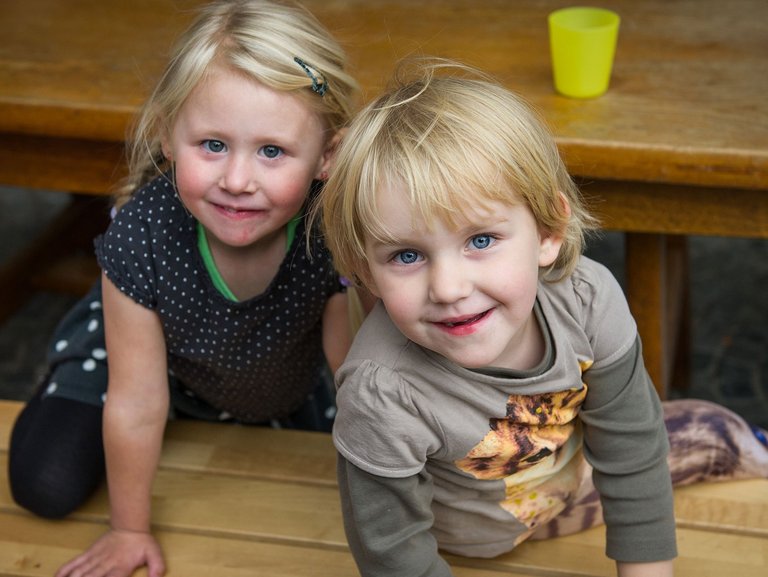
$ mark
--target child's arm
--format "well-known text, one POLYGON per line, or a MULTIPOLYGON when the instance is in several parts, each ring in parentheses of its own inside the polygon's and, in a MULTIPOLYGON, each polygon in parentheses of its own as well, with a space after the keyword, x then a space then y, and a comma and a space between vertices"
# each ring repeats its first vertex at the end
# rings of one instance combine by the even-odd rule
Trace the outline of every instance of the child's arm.
POLYGON ((351 346, 352 336, 347 293, 338 292, 329 298, 324 309, 322 321, 322 339, 325 356, 332 374, 336 372, 343 362, 351 346))
POLYGON ((107 278, 102 277, 105 326, 109 365, 109 383, 104 412, 104 438, 111 511, 111 530, 80 556, 60 569, 56 576, 61 577, 74 574, 87 565, 96 565, 89 576, 129 577, 137 567, 147 565, 149 577, 159 577, 165 570, 160 547, 150 533, 150 509, 151 487, 159 458, 169 405, 165 341, 157 315, 123 295, 107 278))
POLYGON ((657 394, 644 368, 640 342, 637 338, 634 345, 621 357, 609 365, 587 370, 582 377, 590 388, 580 415, 584 425, 585 455, 594 468, 593 479, 601 499, 607 531, 607 555, 625 566, 626 571, 642 570, 641 574, 628 571, 627 575, 654 575, 652 566, 676 557, 675 528, 671 479, 667 463, 668 443, 662 408, 657 394))
POLYGON ((116 530, 148 533, 150 529, 150 502, 151 486, 159 459, 164 429, 168 418, 169 402, 166 353, 164 334, 157 315, 124 295, 105 277, 103 284, 106 340, 109 359, 109 386, 105 412, 104 434, 111 508, 111 527, 116 530))
POLYGON ((355 466, 339 454, 338 459, 338 477, 346 535, 352 552, 361 574, 366 575, 401 577, 450 577, 452 573, 449 566, 438 554, 436 541, 430 532, 433 521, 431 508, 432 492, 432 482, 427 473, 404 478, 385 478, 372 475, 355 466))
POLYGON ((374 306, 376 299, 362 287, 349 287, 346 293, 336 293, 327 301, 323 316, 323 345, 325 356, 331 370, 334 374, 344 361, 349 350, 355 333, 366 316, 374 306))

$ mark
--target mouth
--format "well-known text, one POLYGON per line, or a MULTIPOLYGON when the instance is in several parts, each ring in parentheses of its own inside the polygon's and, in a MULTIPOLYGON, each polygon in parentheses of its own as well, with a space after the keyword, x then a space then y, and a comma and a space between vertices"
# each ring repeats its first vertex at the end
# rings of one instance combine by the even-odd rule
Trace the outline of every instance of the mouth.
POLYGON ((443 326, 449 329, 453 329, 458 328, 471 326, 485 318, 490 314, 491 310, 490 309, 479 313, 479 314, 452 320, 438 321, 436 324, 443 326))
POLYGON ((213 204, 213 205, 217 211, 229 217, 246 217, 264 213, 265 211, 259 209, 229 206, 217 204, 213 204))

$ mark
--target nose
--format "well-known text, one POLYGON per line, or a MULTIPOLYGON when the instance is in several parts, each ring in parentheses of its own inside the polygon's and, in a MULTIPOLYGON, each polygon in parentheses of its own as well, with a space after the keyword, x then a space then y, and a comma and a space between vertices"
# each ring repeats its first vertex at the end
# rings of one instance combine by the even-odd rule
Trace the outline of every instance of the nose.
POLYGON ((227 160, 220 181, 220 187, 231 194, 236 195, 255 192, 257 187, 256 180, 256 170, 253 162, 248 157, 241 155, 231 155, 227 160))
POLYGON ((444 304, 454 303, 470 295, 474 285, 470 272, 458 259, 441 258, 433 260, 430 264, 429 279, 429 297, 432 302, 444 304))

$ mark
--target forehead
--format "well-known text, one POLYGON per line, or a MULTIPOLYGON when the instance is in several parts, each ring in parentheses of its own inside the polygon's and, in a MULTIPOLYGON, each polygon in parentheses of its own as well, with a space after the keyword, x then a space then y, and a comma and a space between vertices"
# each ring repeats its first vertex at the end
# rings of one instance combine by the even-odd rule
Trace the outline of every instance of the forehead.
POLYGON ((458 190, 449 192, 442 201, 431 194, 412 190, 401 181, 397 180, 383 184, 377 191, 374 209, 376 213, 367 219, 371 224, 368 228, 369 235, 381 241, 386 241, 422 230, 432 231, 438 228, 457 230, 470 226, 485 224, 503 209, 519 204, 510 192, 507 202, 500 200, 493 195, 482 192, 464 195, 458 190))
POLYGON ((254 124, 267 128, 271 127, 287 131, 306 129, 306 126, 320 123, 319 113, 297 92, 276 90, 244 73, 225 66, 214 65, 194 88, 182 105, 179 116, 188 121, 192 119, 202 124, 218 124, 226 120, 233 123, 254 124))

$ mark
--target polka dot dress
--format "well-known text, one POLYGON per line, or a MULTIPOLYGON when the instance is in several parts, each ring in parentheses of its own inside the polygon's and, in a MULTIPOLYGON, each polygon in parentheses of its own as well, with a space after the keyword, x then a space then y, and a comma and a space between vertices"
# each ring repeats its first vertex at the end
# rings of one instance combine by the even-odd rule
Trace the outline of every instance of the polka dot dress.
MULTIPOLYGON (((340 289, 339 279, 331 267, 328 253, 317 239, 313 238, 311 257, 307 253, 303 220, 297 227, 295 239, 272 283, 263 294, 243 302, 231 302, 214 287, 197 248, 196 223, 180 203, 173 186, 165 177, 160 177, 142 189, 120 210, 106 233, 96 241, 97 258, 108 278, 125 294, 138 303, 158 313, 166 336, 169 369, 187 393, 241 421, 259 422, 288 415, 305 401, 316 385, 323 363, 320 320, 327 298, 340 289)), ((104 344, 93 347, 81 363, 80 374, 106 370, 104 344)), ((87 334, 89 327, 100 331, 101 315, 99 294, 91 300, 97 314, 91 315, 81 309, 78 322, 79 332, 87 334)), ((64 332, 54 347, 64 350, 71 346, 64 332)), ((49 387, 57 386, 52 377, 49 387)), ((91 310, 84 301, 81 308, 91 310)))

